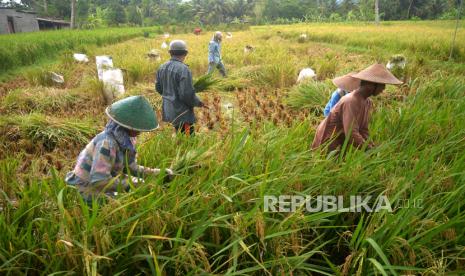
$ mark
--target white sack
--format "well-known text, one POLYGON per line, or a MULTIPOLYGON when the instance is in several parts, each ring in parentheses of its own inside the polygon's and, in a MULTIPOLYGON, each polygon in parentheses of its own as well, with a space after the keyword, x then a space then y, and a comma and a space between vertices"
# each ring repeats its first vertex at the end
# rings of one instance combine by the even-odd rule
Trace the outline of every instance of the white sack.
POLYGON ((113 68, 113 62, 111 57, 109 56, 96 56, 96 64, 98 73, 98 77, 101 82, 103 78, 103 70, 105 69, 109 69, 113 68))
POLYGON ((305 68, 300 71, 297 81, 297 83, 299 83, 303 82, 303 81, 308 79, 312 79, 316 78, 316 74, 314 70, 310 68, 305 68))

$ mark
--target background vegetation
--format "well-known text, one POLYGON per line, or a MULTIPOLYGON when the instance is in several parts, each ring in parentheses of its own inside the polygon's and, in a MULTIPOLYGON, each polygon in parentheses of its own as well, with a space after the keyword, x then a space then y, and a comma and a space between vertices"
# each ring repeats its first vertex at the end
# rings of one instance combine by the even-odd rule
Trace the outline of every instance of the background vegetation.
MULTIPOLYGON (((233 23, 247 22, 255 24, 288 23, 319 21, 372 21, 375 17, 375 0, 193 0, 189 1, 171 0, 74 0, 76 10, 75 15, 77 24, 83 28, 93 28, 102 26, 127 25, 151 26, 156 25, 190 23, 198 26, 213 25, 224 23, 233 23)), ((379 4, 380 16, 382 20, 435 19, 456 19, 458 12, 460 0, 377 0, 379 4)), ((35 9, 40 15, 61 18, 71 18, 71 0, 21 0, 21 5, 11 0, 2 0, 4 5, 35 9)))

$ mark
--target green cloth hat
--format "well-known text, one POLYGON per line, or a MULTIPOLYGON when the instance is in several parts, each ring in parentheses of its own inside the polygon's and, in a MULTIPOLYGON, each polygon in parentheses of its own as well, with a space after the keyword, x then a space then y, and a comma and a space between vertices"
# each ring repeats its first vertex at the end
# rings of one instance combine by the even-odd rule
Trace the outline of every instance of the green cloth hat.
POLYGON ((143 132, 150 131, 154 130, 158 128, 158 122, 154 111, 151 105, 145 97, 141 96, 132 96, 118 101, 107 107, 105 111, 108 116, 114 121, 120 125, 128 129, 143 132))

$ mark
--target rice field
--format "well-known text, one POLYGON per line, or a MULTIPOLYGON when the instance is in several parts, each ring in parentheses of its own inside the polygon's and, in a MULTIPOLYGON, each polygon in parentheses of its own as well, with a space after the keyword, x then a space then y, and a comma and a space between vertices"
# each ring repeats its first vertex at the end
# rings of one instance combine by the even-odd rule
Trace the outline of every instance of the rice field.
MULTIPOLYGON (((139 139, 138 162, 146 166, 175 169, 179 174, 171 183, 165 183, 163 176, 146 179, 145 184, 102 205, 87 206, 76 190, 64 184, 64 176, 72 167, 79 152, 94 135, 101 131, 107 120, 104 114, 105 105, 93 58, 87 65, 74 62, 70 51, 64 51, 45 65, 20 67, 20 73, 0 85, 0 274, 5 275, 214 275, 461 275, 465 273, 465 202, 465 32, 462 20, 452 60, 449 56, 454 23, 429 21, 425 22, 387 22, 378 27, 367 24, 308 24, 252 27, 249 31, 233 32, 233 38, 223 40, 222 52, 229 78, 223 79, 216 73, 217 81, 198 95, 210 108, 196 110, 199 121, 193 139, 174 135, 171 126, 164 124, 156 132, 143 134, 139 139), (375 106, 370 131, 376 149, 367 152, 349 149, 344 156, 329 156, 309 150, 317 125, 323 119, 322 111, 333 90, 332 78, 353 71, 361 70, 377 61, 385 63, 396 53, 406 56, 407 66, 399 76, 405 82, 401 87, 388 86, 385 92, 373 99, 375 106), (303 209, 285 213, 264 212, 264 195, 335 195, 348 199, 351 195, 386 196, 392 204, 392 212, 308 212, 303 209), (316 70, 318 80, 296 85, 297 74, 304 66, 316 70), (56 86, 43 76, 50 71, 63 75, 66 83, 56 86), (253 46, 253 51, 244 52, 245 45, 253 46), (307 39, 298 39, 305 32, 307 39)), ((161 63, 169 59, 168 53, 159 47, 166 40, 161 34, 91 47, 90 55, 111 55, 116 66, 124 71, 126 95, 146 95, 160 116, 161 99, 154 89, 155 72, 161 63), (161 61, 146 56, 153 48, 161 51, 161 61)), ((203 33, 199 37, 191 34, 173 35, 168 39, 186 39, 189 49, 187 61, 196 80, 207 72, 207 47, 212 33, 203 33)))

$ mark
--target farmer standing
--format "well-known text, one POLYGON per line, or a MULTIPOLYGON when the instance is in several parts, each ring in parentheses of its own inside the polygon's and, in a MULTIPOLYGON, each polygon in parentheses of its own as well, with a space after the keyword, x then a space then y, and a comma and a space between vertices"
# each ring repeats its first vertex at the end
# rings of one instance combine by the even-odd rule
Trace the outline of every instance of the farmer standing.
MULTIPOLYGON (((358 73, 351 77, 361 80, 360 87, 348 95, 344 96, 324 120, 318 126, 312 146, 313 150, 328 142, 328 151, 338 150, 344 143, 346 138, 348 138, 348 143, 358 148, 362 147, 367 141, 369 136, 368 126, 369 124, 369 117, 371 112, 372 102, 369 97, 379 95, 385 88, 385 84, 403 84, 394 76, 381 64, 375 64, 358 73)), ((367 148, 371 148, 375 145, 369 143, 367 148)))
POLYGON ((170 43, 169 52, 172 58, 160 67, 156 75, 156 90, 161 95, 163 100, 162 105, 162 117, 163 121, 171 123, 174 127, 176 131, 189 135, 194 135, 194 124, 196 120, 194 112, 194 107, 204 107, 202 101, 196 96, 193 84, 191 71, 184 62, 188 52, 186 43, 181 40, 174 40, 170 43))
MULTIPOLYGON (((130 187, 129 177, 125 174, 130 173, 135 176, 140 177, 159 174, 162 170, 145 167, 138 165, 136 161, 136 137, 142 132, 151 131, 158 128, 158 124, 155 113, 149 102, 143 96, 133 96, 121 100, 114 103, 105 110, 109 120, 104 130, 91 140, 89 144, 80 153, 73 171, 69 172, 65 179, 68 185, 75 186, 88 204, 91 203, 93 198, 101 198, 101 196, 114 196, 116 191, 128 191, 130 187)), ((170 169, 166 169, 167 175, 174 175, 170 169)), ((132 183, 136 184, 137 180, 132 183)))
POLYGON ((337 88, 333 93, 331 97, 324 110, 324 116, 327 117, 333 108, 339 101, 342 97, 346 95, 360 86, 360 80, 352 77, 355 73, 356 72, 352 72, 346 75, 333 79, 333 83, 337 88))
POLYGON ((212 39, 209 43, 209 47, 208 48, 209 52, 208 55, 208 59, 209 65, 207 74, 208 74, 212 73, 215 68, 217 68, 223 77, 226 77, 226 71, 223 63, 222 62, 221 55, 221 51, 222 33, 218 31, 216 31, 212 39))

